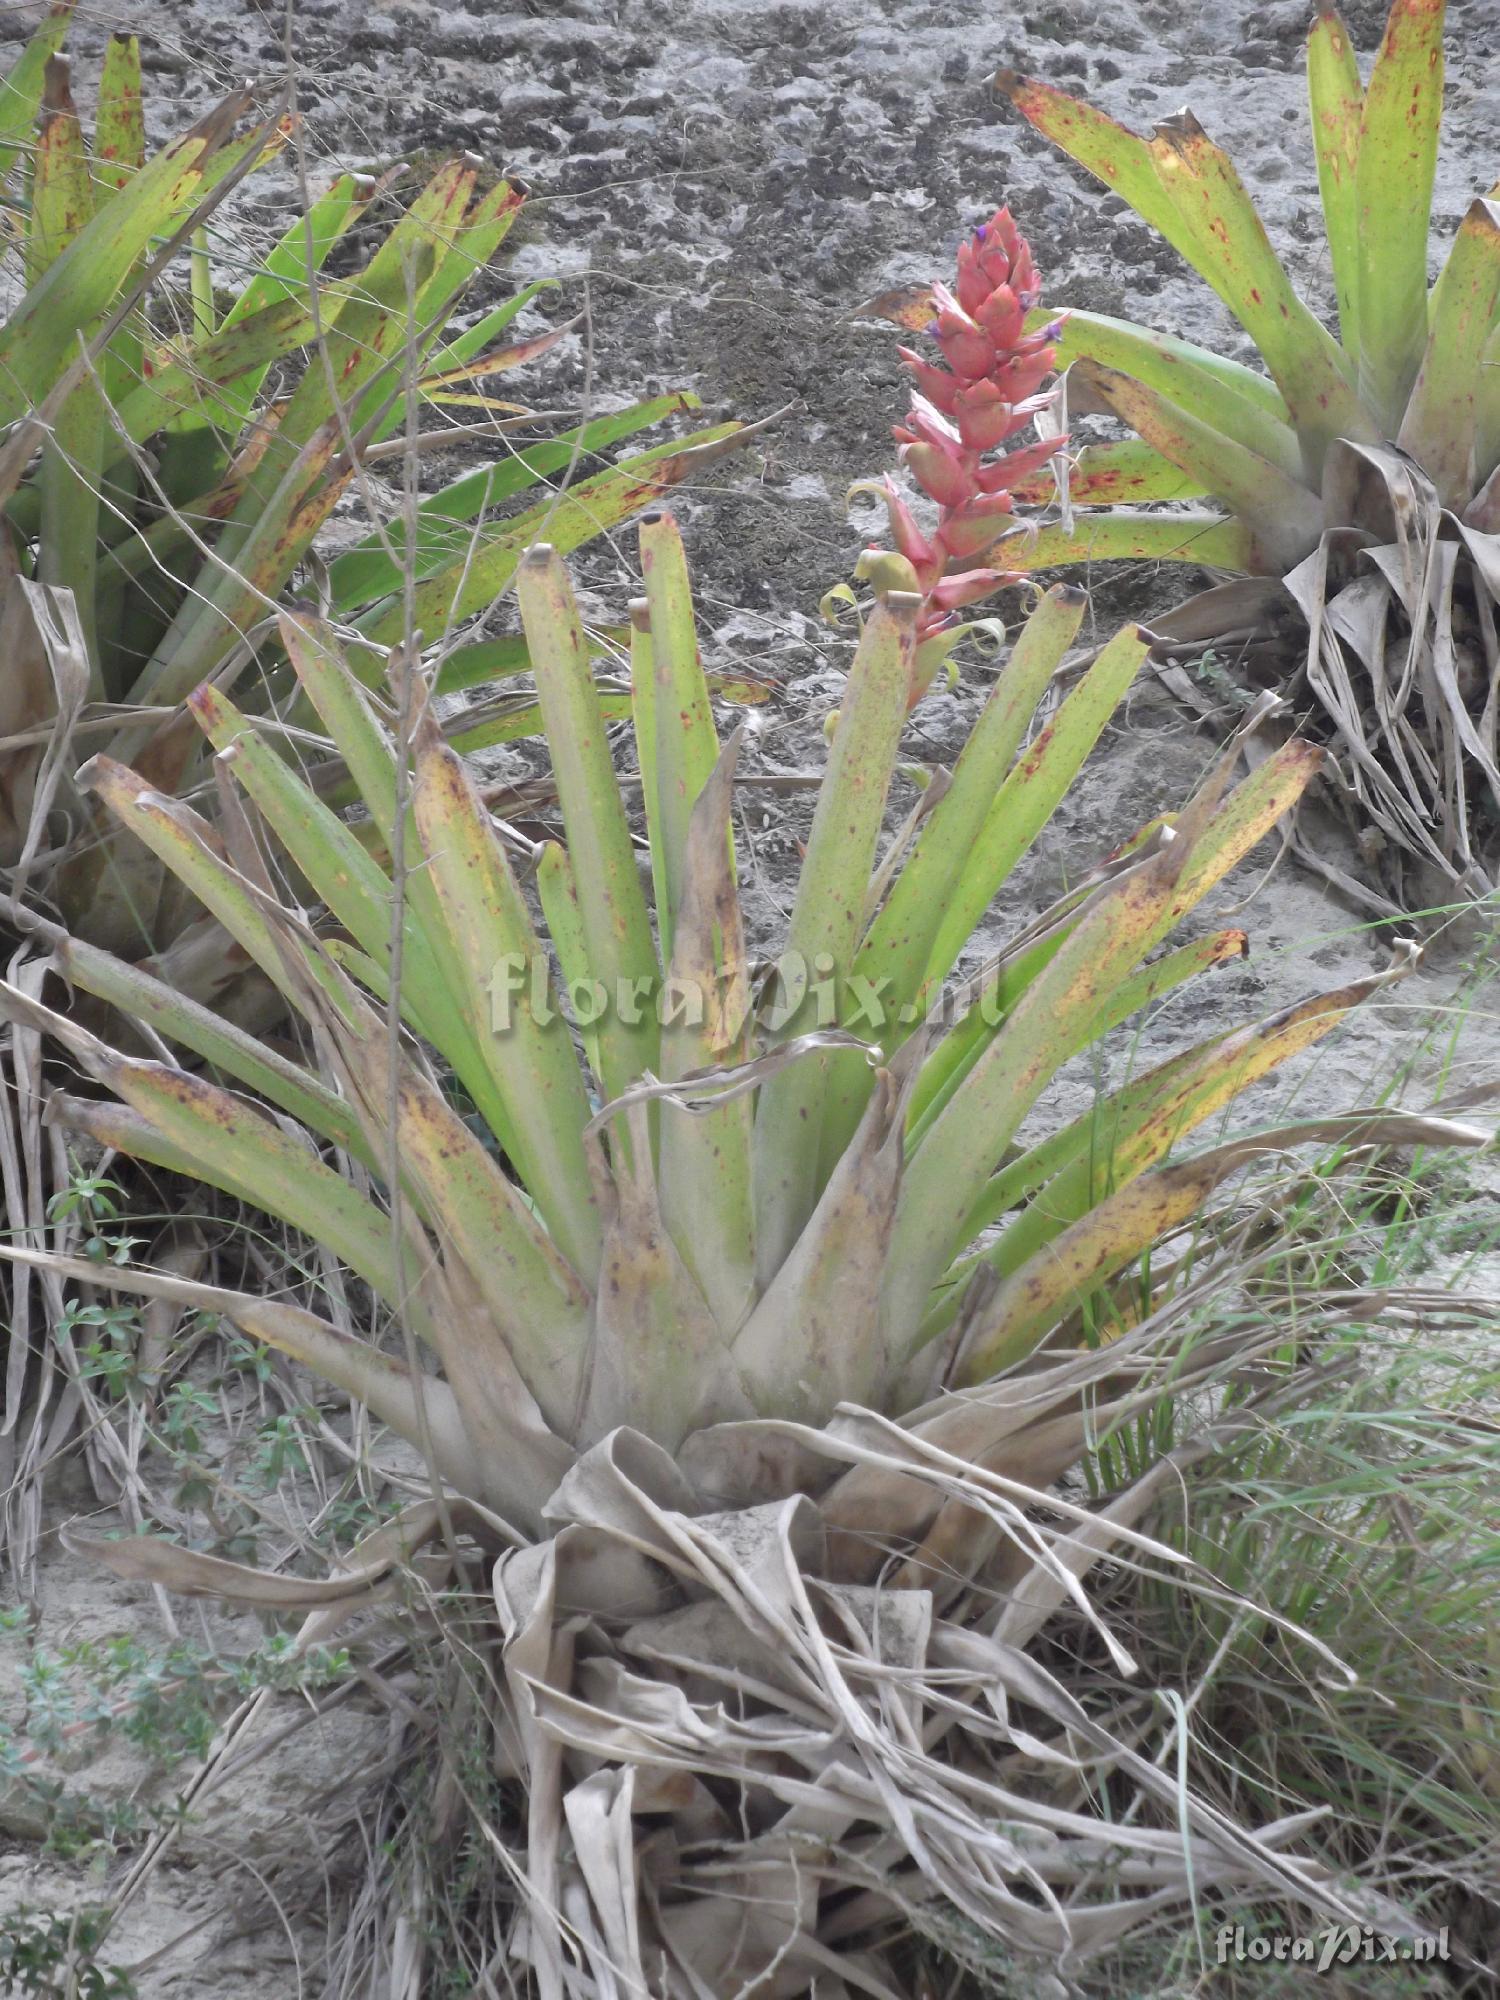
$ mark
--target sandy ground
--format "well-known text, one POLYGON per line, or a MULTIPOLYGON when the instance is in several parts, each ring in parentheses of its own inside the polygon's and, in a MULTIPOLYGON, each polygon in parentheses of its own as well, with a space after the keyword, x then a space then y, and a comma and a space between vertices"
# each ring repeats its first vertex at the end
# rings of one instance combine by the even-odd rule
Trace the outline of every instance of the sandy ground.
MULTIPOLYGON (((1237 352, 1243 343, 1209 293, 1128 214, 995 101, 986 79, 1001 64, 1062 80, 1139 126, 1188 102, 1238 162, 1299 282, 1322 305, 1329 283, 1317 236, 1300 51, 1309 7, 1135 0, 1047 0, 1012 13, 971 0, 564 0, 505 7, 297 0, 289 30, 280 7, 235 0, 85 0, 77 72, 85 97, 101 35, 123 24, 147 33, 153 132, 165 135, 234 82, 275 78, 290 44, 314 143, 330 161, 361 166, 470 148, 532 184, 541 225, 505 273, 565 275, 567 312, 587 303, 592 354, 576 341, 545 377, 556 398, 691 386, 714 412, 755 418, 794 403, 756 462, 733 463, 682 503, 712 664, 751 670, 779 684, 753 741, 764 771, 813 768, 848 648, 818 622, 819 596, 848 572, 865 534, 845 515, 845 488, 888 465, 904 394, 893 334, 858 318, 853 308, 887 286, 946 273, 960 233, 1008 198, 1032 239, 1051 302, 1124 313, 1237 352)), ((1265 854, 1218 899, 1252 932, 1253 956, 1167 1006, 1115 1063, 1148 1061, 1205 1033, 1384 964, 1390 941, 1289 865, 1264 880, 1265 854)), ((1447 1064, 1450 1087, 1494 1075, 1500 1032, 1483 995, 1469 1007, 1464 975, 1481 941, 1470 928, 1291 1078, 1262 1087, 1246 1118, 1367 1101, 1412 1057, 1416 1100, 1447 1064)), ((1183 798, 1213 746, 1154 688, 1127 705, 992 921, 999 937, 1128 831, 1183 798)), ((1499 170, 1500 76, 1491 57, 1497 0, 1455 0, 1450 7, 1449 115, 1435 208, 1438 242, 1499 170)), ((321 1989, 316 1926, 295 1941, 274 1924, 258 1940, 217 1947, 210 1927, 143 1974, 142 1994, 235 2000, 321 1989)), ((248 1880, 221 1858, 162 1870, 120 1931, 117 1956, 130 1964, 234 1904, 248 1880)), ((139 1595, 53 1557, 43 1573, 46 1631, 83 1619, 96 1632, 155 1615, 139 1595)), ((0 1826, 0 1903, 67 1904, 102 1887, 36 1856, 23 1826, 0 1826)), ((754 904, 772 937, 798 821, 795 807, 770 826, 745 825, 754 904)), ((951 756, 984 688, 977 667, 956 695, 936 696, 918 713, 915 754, 951 756)), ((1192 577, 1095 577, 1099 628, 1168 603, 1192 577)), ((590 551, 580 566, 593 600, 617 618, 630 591, 629 535, 590 551)), ((259 1801, 284 1817, 309 1780, 298 1754, 263 1767, 259 1801)), ((1385 8, 1356 0, 1348 14, 1359 47, 1372 51, 1385 8)), ((1093 1070, 1067 1079, 1064 1106, 1083 1102, 1100 1080, 1093 1070)), ((0 33, 23 31, 38 8, 0 8, 0 33)), ((142 1774, 113 1768, 92 1777, 128 1789, 142 1774)), ((350 1723, 326 1747, 333 1760, 359 1730, 350 1723)))

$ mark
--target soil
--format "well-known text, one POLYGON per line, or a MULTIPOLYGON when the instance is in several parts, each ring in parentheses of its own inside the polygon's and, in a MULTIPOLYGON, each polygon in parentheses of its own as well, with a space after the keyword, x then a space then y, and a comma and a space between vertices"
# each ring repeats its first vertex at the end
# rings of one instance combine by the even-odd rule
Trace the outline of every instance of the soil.
MULTIPOLYGON (((1013 10, 957 0, 540 0, 512 6, 293 0, 293 13, 243 0, 85 0, 73 42, 81 95, 104 33, 125 24, 146 33, 153 136, 165 136, 242 79, 275 84, 290 44, 314 148, 330 162, 361 167, 469 148, 532 185, 536 222, 503 277, 563 276, 561 311, 589 310, 589 344, 574 339, 542 377, 549 398, 625 397, 683 385, 700 394, 710 414, 757 418, 792 404, 753 459, 730 460, 676 505, 689 541, 710 664, 772 679, 777 694, 755 717, 754 758, 766 772, 817 768, 823 716, 837 703, 848 642, 819 621, 819 598, 849 571, 867 530, 845 491, 893 462, 889 429, 906 405, 894 333, 857 310, 882 289, 946 274, 961 234, 1007 199, 1032 240, 1049 301, 1137 317, 1234 353, 1245 345, 1211 294, 1112 197, 1054 153, 993 94, 988 78, 1001 65, 1054 78, 1139 127, 1187 102, 1238 163, 1295 278, 1319 308, 1330 303, 1308 144, 1301 45, 1311 8, 1295 0, 1248 8, 1225 0, 1045 0, 1013 10)), ((1266 878, 1269 850, 1220 895, 1251 933, 1253 954, 1165 1007, 1116 1060, 1146 1063, 1208 1032, 1383 965, 1391 939, 1288 863, 1266 878)), ((1364 1010, 1297 1075, 1262 1087, 1240 1115, 1255 1120, 1370 1101, 1411 1057, 1410 1100, 1429 1097, 1449 1056, 1448 1088, 1494 1078, 1500 1031, 1479 1002, 1454 1052, 1448 1038, 1484 940, 1472 924, 1435 944, 1424 970, 1364 1010)), ((991 929, 1002 936, 1118 840, 1184 796, 1212 754, 1213 738, 1152 685, 1128 704, 1015 882, 991 929)), ((117 1938, 122 1961, 141 1961, 207 1917, 211 1924, 140 1974, 141 1994, 235 2000, 321 1989, 316 1931, 299 1937, 300 1967, 278 1925, 227 1950, 215 1941, 237 1892, 221 1865, 184 1860, 159 1873, 117 1938)), ((1435 204, 1436 246, 1499 171, 1500 75, 1492 59, 1496 0, 1449 0, 1448 120, 1435 204)), ((42 1630, 153 1628, 150 1599, 55 1557, 43 1571, 42 1630)), ((0 1902, 70 1906, 100 1892, 78 1869, 39 1858, 21 1826, 0 1827, 0 1902)), ((786 896, 800 807, 778 804, 744 823, 756 907, 769 939, 786 896)), ((1150 614, 1196 582, 1190 573, 1091 576, 1096 629, 1150 614)), ((985 687, 982 663, 917 713, 913 754, 951 757, 985 687)), ((632 583, 628 534, 580 559, 590 600, 618 618, 632 583)), ((289 1812, 305 1772, 305 1745, 261 1770, 264 1803, 289 1812)), ((1345 11, 1360 51, 1373 52, 1386 10, 1377 0, 1353 0, 1345 11)), ((1067 1079, 1060 1110, 1084 1102, 1099 1082, 1094 1070, 1067 1079)), ((0 33, 23 34, 41 7, 0 12, 0 33)), ((123 1769, 103 1779, 128 1789, 141 1774, 123 1769)))

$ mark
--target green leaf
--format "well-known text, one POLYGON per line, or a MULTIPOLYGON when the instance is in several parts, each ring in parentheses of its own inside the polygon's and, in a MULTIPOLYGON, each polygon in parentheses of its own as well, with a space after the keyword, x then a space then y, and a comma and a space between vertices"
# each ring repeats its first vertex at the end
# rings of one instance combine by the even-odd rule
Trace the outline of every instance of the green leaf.
POLYGON ((0 179, 8 172, 19 154, 29 150, 32 131, 41 102, 47 65, 64 43, 77 0, 59 0, 51 8, 0 85, 0 179))
MULTIPOLYGON (((104 696, 95 618, 101 481, 106 417, 95 382, 86 379, 65 399, 43 447, 38 482, 40 501, 37 565, 38 580, 72 591, 89 655, 92 700, 104 696)), ((26 247, 28 279, 34 285, 87 227, 94 214, 94 191, 82 131, 71 96, 66 62, 57 56, 47 64, 44 106, 33 166, 31 206, 26 247)))
POLYGON ((1333 6, 1322 6, 1308 37, 1308 93, 1322 205, 1338 304, 1341 341, 1346 353, 1357 363, 1360 351, 1358 316, 1359 276, 1359 216, 1357 174, 1364 97, 1357 62, 1347 28, 1333 6))
MULTIPOLYGON (((416 575, 422 580, 463 559, 478 531, 475 527, 508 501, 555 473, 566 472, 574 463, 675 414, 698 408, 699 399, 683 391, 640 402, 504 457, 496 465, 466 474, 418 505, 416 521, 416 575)), ((331 600, 336 609, 347 614, 401 590, 406 556, 406 526, 399 521, 367 536, 332 561, 329 573, 331 600)))
POLYGON ((1371 421, 1353 386, 1347 361, 1333 338, 1297 295, 1233 164, 1186 111, 1160 125, 1150 147, 1159 178, 1197 243, 1191 260, 1250 334, 1284 398, 1303 451, 1305 478, 1316 486, 1328 446, 1339 436, 1376 441, 1371 421))
MULTIPOLYGON (((151 352, 148 373, 117 401, 116 416, 121 429, 138 444, 168 425, 193 421, 230 431, 236 425, 236 403, 245 380, 262 376, 272 362, 293 352, 310 338, 314 325, 302 300, 292 298, 270 303, 255 314, 225 325, 215 336, 186 347, 172 343, 151 352)), ((327 308, 333 317, 335 301, 327 308)))
POLYGON ((465 770, 427 713, 417 733, 413 805, 420 854, 463 976, 456 999, 506 1110, 507 1149, 563 1252, 580 1272, 597 1266, 602 1231, 582 1138, 590 1109, 566 1020, 558 1006, 546 959, 517 882, 465 770))
MULTIPOLYGON (((659 948, 663 962, 670 961, 676 913, 682 893, 690 824, 696 803, 719 759, 719 747, 697 643, 695 619, 685 553, 676 522, 669 512, 652 512, 639 523, 639 545, 651 639, 650 657, 653 685, 646 710, 654 741, 641 764, 656 890, 659 948)), ((635 683, 637 702, 643 690, 635 683)))
MULTIPOLYGON (((131 702, 170 706, 182 701, 222 663, 269 614, 277 598, 354 475, 353 462, 338 450, 342 441, 339 424, 334 419, 312 437, 276 484, 258 497, 253 517, 246 525, 243 513, 252 488, 249 481, 233 517, 246 528, 237 541, 220 540, 204 586, 189 594, 131 690, 131 702)), ((112 746, 118 755, 132 754, 135 737, 127 732, 112 746)))
POLYGON ((1287 406, 1276 386, 1265 375, 1186 340, 1110 316, 1040 305, 1027 315, 1025 330, 1033 333, 1061 319, 1062 326, 1055 342, 1060 367, 1083 357, 1130 374, 1162 393, 1190 413, 1294 472, 1301 466, 1295 436, 1291 431, 1287 406))
MULTIPOLYGON (((662 998, 661 1070, 664 1082, 675 1083, 697 1072, 732 1066, 750 1053, 746 1045, 751 1005, 750 979, 730 831, 735 766, 742 732, 736 732, 700 789, 689 817, 673 911, 673 948, 662 998)), ((755 1124, 750 1096, 742 1093, 711 1109, 691 1112, 667 1101, 660 1110, 658 1188, 661 1216, 722 1333, 731 1336, 742 1323, 756 1295, 751 1156, 755 1124)))
POLYGON ((248 1194, 264 1210, 315 1236, 393 1304, 402 1298, 389 1220, 336 1171, 318 1158, 303 1140, 288 1135, 262 1110, 241 1097, 183 1069, 122 1057, 75 1025, 51 1015, 48 1029, 93 1075, 191 1161, 199 1178, 238 1195, 248 1194))
POLYGON ((145 165, 146 151, 139 39, 134 34, 114 33, 106 44, 100 83, 92 155, 97 204, 102 207, 113 194, 128 186, 145 165))
MULTIPOLYGON (((1079 628, 1087 604, 1083 592, 1055 585, 1034 608, 961 754, 947 790, 919 830, 915 845, 861 945, 854 964, 853 1004, 845 1007, 842 1024, 850 1027, 860 995, 877 995, 882 1017, 878 1034, 887 1053, 905 1039, 924 1011, 918 1004, 935 938, 974 856, 988 817, 1047 685, 1079 628)), ((874 1086, 867 1064, 840 1060, 832 1070, 823 1116, 822 1156, 825 1174, 849 1142, 874 1086)), ((861 1020, 857 1027, 870 1034, 878 1032, 861 1020)))
POLYGON ((1397 436, 1426 345, 1428 239, 1443 95, 1443 34, 1445 0, 1394 0, 1366 94, 1357 165, 1359 280, 1359 380, 1362 393, 1390 438, 1397 436))
POLYGON ((1338 434, 1370 438, 1370 428, 1348 378, 1339 347, 1297 296, 1230 161, 1187 111, 1162 123, 1149 143, 1089 106, 1039 82, 1002 71, 996 83, 1030 122, 1119 194, 1205 278, 1254 339, 1285 401, 1308 458, 1304 471, 1315 484, 1327 446, 1338 434))
POLYGON ((1251 567, 1259 573, 1285 573, 1316 547, 1323 529, 1323 508, 1318 495, 1268 461, 1193 418, 1133 378, 1087 363, 1081 365, 1090 386, 1115 414, 1166 459, 1205 487, 1247 526, 1252 536, 1251 567))
MULTIPOLYGON (((1108 506, 1200 498, 1210 489, 1139 437, 1086 445, 1070 459, 1066 486, 1071 503, 1082 506, 1108 506)), ((1054 481, 1050 470, 1027 476, 1010 489, 1015 500, 1024 504, 1047 506, 1052 498, 1054 481)))
MULTIPOLYGON (((301 305, 301 315, 285 314, 283 324, 304 323, 310 335, 319 320, 326 325, 335 315, 341 293, 327 287, 320 301, 321 313, 314 317, 311 289, 331 252, 363 214, 375 191, 374 184, 352 174, 343 174, 297 219, 273 247, 226 314, 219 332, 221 338, 233 335, 233 330, 281 307, 301 305)), ((275 353, 262 355, 243 369, 236 369, 231 385, 213 401, 213 423, 230 435, 236 435, 250 413, 275 353)))
POLYGON ((962 1225, 1027 1112, 1060 1064, 1091 1042, 1110 1016, 1121 981, 1290 806, 1321 767, 1322 756, 1311 746, 1294 741, 1260 765, 1226 801, 1222 795, 1235 752, 1231 752, 1177 819, 1173 841, 1107 881, 1092 897, 1044 970, 1030 983, 1004 1024, 940 1114, 909 1162, 894 1234, 887 1310, 898 1325, 903 1317, 921 1317, 928 1292, 959 1246, 962 1225))
POLYGON ((1197 237, 1161 183, 1150 145, 1135 133, 1092 106, 1040 80, 1001 69, 993 81, 1029 123, 1122 198, 1195 269, 1199 269, 1197 237))
POLYGON ((1460 512, 1478 485, 1478 449, 1485 346, 1500 307, 1500 203, 1479 198, 1470 205, 1433 293, 1426 351, 1403 419, 1398 441, 1431 478, 1444 505, 1460 512))
POLYGON ((587 646, 570 583, 555 548, 538 543, 519 568, 518 593, 524 631, 531 651, 562 812, 591 976, 602 986, 605 1011, 597 1030, 604 1096, 615 1098, 657 1062, 658 1032, 652 1003, 659 972, 639 873, 588 661, 587 646))
POLYGON ((1057 523, 1037 529, 1027 524, 1010 531, 985 551, 985 561, 998 568, 1030 572, 1094 562, 1120 560, 1177 561, 1243 573, 1253 570, 1254 542, 1247 524, 1223 515, 1194 510, 1160 513, 1121 509, 1099 514, 1080 513, 1070 534, 1057 523))
POLYGON ((927 1000, 953 969, 964 947, 1002 884, 1048 821, 1100 737, 1146 657, 1149 644, 1138 628, 1126 627, 1114 635, 993 795, 964 855, 961 873, 939 906, 920 989, 927 1000))
MULTIPOLYGON (((818 801, 788 928, 783 963, 793 981, 806 978, 807 992, 785 994, 778 1036, 785 1040, 815 1025, 818 987, 832 991, 836 1013, 859 944, 881 823, 907 707, 915 640, 916 594, 887 592, 866 622, 854 659, 818 801)), ((830 1058, 817 1053, 790 1064, 762 1086, 757 1113, 755 1148, 755 1202, 757 1265, 762 1286, 780 1269, 815 1206, 819 1190, 820 1131, 830 1058)))
MULTIPOLYGON (((940 933, 952 938, 964 920, 961 914, 944 921, 967 886, 965 901, 972 914, 986 907, 1009 871, 1002 846, 986 862, 984 841, 995 842, 1012 763, 1047 687, 1079 629, 1087 606, 1083 592, 1060 584, 1046 593, 1031 613, 958 760, 950 786, 921 829, 913 851, 858 953, 855 970, 869 980, 889 981, 888 1008, 898 1014, 919 996, 935 959, 942 979, 955 961, 958 952, 936 949, 940 933)), ((1047 726, 1026 754, 1036 792, 1046 790, 1047 779, 1034 776, 1055 755, 1059 724, 1065 737, 1082 715, 1076 703, 1065 720, 1047 726)), ((1112 681, 1116 662, 1124 671, 1124 685, 1133 674, 1116 641, 1084 679, 1096 691, 1112 681)), ((1115 704, 1107 693, 1098 707, 1100 728, 1115 704)), ((977 915, 964 926, 967 938, 977 915)))
MULTIPOLYGON (((206 685, 195 690, 189 705, 209 739, 227 759, 235 780, 249 795, 317 896, 383 972, 389 969, 392 884, 346 823, 320 801, 293 768, 274 752, 244 716, 217 690, 206 685)), ((460 996, 430 949, 426 932, 410 912, 404 936, 401 993, 403 1016, 448 1056, 467 1081, 475 1067, 472 1028, 466 1023, 460 996)))
POLYGON ((81 940, 71 937, 58 948, 58 962, 70 983, 100 998, 130 1020, 149 1024, 157 1033, 196 1054, 372 1168, 384 1172, 384 1163, 373 1160, 349 1107, 312 1074, 274 1051, 270 1046, 153 976, 145 967, 130 964, 81 940))
POLYGON ((254 161, 282 137, 276 127, 262 126, 235 142, 230 133, 248 100, 243 93, 228 99, 160 152, 86 225, 0 328, 0 423, 10 423, 37 404, 77 354, 77 334, 91 328, 118 301, 123 284, 152 239, 171 232, 203 198, 231 174, 254 161))

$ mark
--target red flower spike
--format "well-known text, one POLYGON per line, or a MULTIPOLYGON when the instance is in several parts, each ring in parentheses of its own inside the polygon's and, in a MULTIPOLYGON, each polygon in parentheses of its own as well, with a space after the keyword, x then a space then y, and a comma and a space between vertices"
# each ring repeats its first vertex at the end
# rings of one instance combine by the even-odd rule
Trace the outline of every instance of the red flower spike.
POLYGON ((977 312, 977 322, 998 350, 1009 350, 1023 337, 1024 313, 1015 293, 1009 285, 1001 284, 995 288, 977 312))
POLYGON ((1014 523, 1009 494, 978 494, 945 516, 939 539, 951 558, 982 556, 1014 523))
POLYGON ((1012 406, 994 383, 986 381, 967 386, 957 396, 955 416, 961 440, 967 449, 977 454, 995 449, 1017 428, 1024 426, 1026 419, 1016 417, 1012 406))
MULTIPOLYGON (((996 462, 993 466, 981 469, 981 479, 987 479, 991 473, 998 473, 1006 483, 1013 483, 1042 468, 1068 443, 1065 433, 1062 437, 1038 440, 1019 447, 996 462)), ((985 485, 983 491, 999 490, 985 485)))
POLYGON ((977 495, 946 515, 940 533, 940 539, 950 558, 960 559, 980 554, 991 546, 1013 521, 1009 495, 1003 492, 991 495, 977 495))
POLYGON ((936 610, 946 614, 984 599, 997 591, 1021 580, 1022 573, 981 568, 939 580, 929 594, 929 600, 936 610))
POLYGON ((948 371, 928 361, 908 348, 898 348, 898 353, 915 378, 919 390, 934 406, 951 416, 960 386, 958 379, 948 371))
POLYGON ((956 295, 961 308, 971 314, 982 304, 990 289, 991 282, 981 267, 975 245, 967 240, 959 247, 956 295))
POLYGON ((960 507, 974 490, 973 477, 958 459, 931 443, 913 442, 902 446, 900 455, 904 464, 926 493, 945 509, 960 507))
MULTIPOLYGON (((1009 571, 964 563, 980 557, 1015 524, 1011 488, 1053 456, 1066 440, 1036 438, 1006 453, 1002 447, 1057 397, 1044 386, 1054 371, 1062 318, 1028 334, 1024 322, 1040 294, 1029 246, 1004 206, 958 247, 954 288, 933 284, 934 334, 944 366, 906 348, 899 350, 916 383, 912 408, 895 433, 907 471, 939 509, 936 533, 925 535, 893 480, 883 482, 892 538, 924 592, 917 632, 935 661, 957 638, 958 612, 1018 579, 1009 571)), ((915 677, 910 699, 918 699, 933 675, 932 659, 915 677)))
POLYGON ((885 499, 892 536, 898 552, 919 571, 938 563, 937 553, 918 525, 909 506, 891 477, 886 475, 883 482, 885 499))
POLYGON ((983 379, 995 363, 996 355, 993 344, 979 331, 971 332, 961 326, 945 328, 941 320, 938 324, 937 340, 945 358, 958 376, 969 381, 983 379))
POLYGON ((1018 356, 997 366, 985 386, 992 385, 1007 402, 1018 404, 1033 396, 1054 369, 1055 355, 1050 346, 1036 354, 1018 356))

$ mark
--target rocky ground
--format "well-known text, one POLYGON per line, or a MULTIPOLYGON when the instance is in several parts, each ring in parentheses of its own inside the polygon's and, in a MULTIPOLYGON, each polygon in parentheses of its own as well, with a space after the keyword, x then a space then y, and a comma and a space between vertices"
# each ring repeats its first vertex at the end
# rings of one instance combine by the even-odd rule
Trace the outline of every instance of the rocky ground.
MULTIPOLYGON (((533 186, 536 221, 506 274, 564 276, 568 312, 587 304, 591 353, 576 341, 545 379, 553 399, 692 387, 713 412, 755 418, 792 404, 755 460, 731 461, 682 504, 711 655, 776 682, 755 743, 763 769, 803 770, 818 762, 821 718, 837 701, 845 644, 818 621, 820 595, 848 573, 864 533, 845 511, 846 488, 892 462, 889 427, 905 406, 894 335, 856 312, 882 288, 946 273, 961 232, 1008 199, 1031 237, 1051 302, 1132 315, 1235 352, 1240 339, 1210 294, 1111 197, 1054 153, 995 98, 987 79, 1000 64, 1062 81, 1139 126, 1187 102, 1236 159, 1297 279, 1320 304, 1328 294, 1306 128, 1301 42, 1311 9, 1297 0, 1250 8, 1225 0, 1046 0, 1014 11, 975 0, 538 0, 516 7, 289 0, 290 9, 243 0, 84 0, 77 67, 80 95, 91 88, 90 50, 116 25, 145 33, 154 132, 165 135, 241 79, 273 87, 290 58, 316 150, 331 162, 363 166, 469 148, 533 186)), ((1243 901, 1255 955, 1162 1012, 1135 1059, 1383 963, 1389 942, 1290 866, 1232 884, 1224 904, 1243 901)), ((1004 929, 1120 837, 1184 795, 1209 756, 1213 740, 1149 689, 1127 707, 1015 886, 1004 929)), ((1409 1054, 1435 1076, 1460 1005, 1472 933, 1343 1032, 1293 1084, 1275 1084, 1253 1108, 1267 1117, 1289 1095, 1310 1108, 1370 1099, 1409 1054)), ((1448 130, 1435 207, 1439 241, 1499 170, 1500 76, 1493 63, 1494 0, 1451 0, 1448 130)), ((213 1927, 160 1957, 140 1980, 143 1994, 238 2000, 320 1989, 318 1939, 272 1928, 258 1942, 206 1950, 213 1927)), ((120 1958, 142 1960, 238 1896, 232 1874, 175 1864, 161 1871, 119 1934, 120 1958)), ((97 1631, 152 1609, 57 1557, 46 1566, 43 1616, 54 1630, 81 1616, 97 1631)), ((76 1870, 41 1859, 16 1826, 0 1833, 0 1908, 92 1894, 76 1870)), ((955 751, 984 679, 976 667, 959 694, 933 697, 919 714, 914 747, 936 757, 955 751)), ((1093 577, 1099 626, 1164 605, 1191 577, 1093 577)), ((785 888, 793 816, 746 831, 768 933, 785 888)), ((1481 992, 1455 1052, 1459 1083, 1494 1073, 1500 1038, 1481 992)), ((629 535, 589 553, 586 585, 616 617, 629 590, 629 535)), ((1376 0, 1346 8, 1358 47, 1372 52, 1385 10, 1376 0)), ((264 1797, 285 1812, 303 1772, 271 1762, 264 1797)), ((24 33, 39 7, 0 8, 0 35, 24 33)), ((1080 1100, 1098 1079, 1079 1075, 1070 1087, 1080 1100)))

